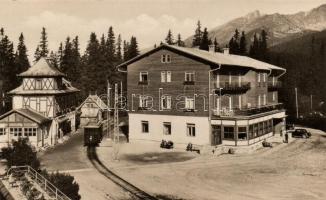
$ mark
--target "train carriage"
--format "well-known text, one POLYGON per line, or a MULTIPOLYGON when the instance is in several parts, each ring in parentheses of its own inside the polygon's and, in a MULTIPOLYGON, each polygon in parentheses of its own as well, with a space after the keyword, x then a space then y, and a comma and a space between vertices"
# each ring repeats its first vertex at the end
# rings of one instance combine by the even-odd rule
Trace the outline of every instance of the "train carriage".
POLYGON ((84 146, 98 146, 101 141, 103 136, 102 133, 102 124, 100 123, 90 123, 85 126, 84 127, 84 146))

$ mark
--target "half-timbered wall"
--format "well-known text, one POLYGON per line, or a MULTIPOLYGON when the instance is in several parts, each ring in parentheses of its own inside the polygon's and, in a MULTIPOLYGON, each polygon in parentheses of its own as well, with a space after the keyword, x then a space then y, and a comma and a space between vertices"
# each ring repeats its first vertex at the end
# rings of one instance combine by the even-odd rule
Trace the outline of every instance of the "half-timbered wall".
POLYGON ((23 107, 21 108, 29 108, 47 117, 53 117, 54 115, 54 97, 52 96, 46 96, 28 97, 24 97, 26 96, 22 97, 23 105, 22 103, 23 107))
POLYGON ((58 87, 57 80, 53 78, 24 78, 23 81, 23 90, 53 90, 58 89, 58 87))

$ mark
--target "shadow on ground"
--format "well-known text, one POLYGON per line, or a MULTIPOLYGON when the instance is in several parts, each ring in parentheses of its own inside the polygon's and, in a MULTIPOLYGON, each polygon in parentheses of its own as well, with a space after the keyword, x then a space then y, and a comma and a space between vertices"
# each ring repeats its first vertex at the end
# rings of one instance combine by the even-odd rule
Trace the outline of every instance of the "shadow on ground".
POLYGON ((121 160, 125 160, 136 164, 158 164, 176 162, 182 162, 193 159, 195 156, 191 154, 184 152, 153 152, 153 153, 133 154, 126 154, 121 157, 121 160))

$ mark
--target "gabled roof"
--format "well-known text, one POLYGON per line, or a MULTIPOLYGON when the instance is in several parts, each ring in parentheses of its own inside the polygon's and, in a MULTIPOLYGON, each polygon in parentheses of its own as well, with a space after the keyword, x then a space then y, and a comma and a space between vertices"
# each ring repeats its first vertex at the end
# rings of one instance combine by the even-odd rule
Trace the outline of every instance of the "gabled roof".
POLYGON ((194 58, 202 62, 212 65, 232 66, 236 66, 256 69, 257 70, 269 70, 267 71, 275 70, 283 72, 287 71, 285 69, 265 62, 259 61, 249 57, 230 54, 227 54, 215 52, 210 52, 194 48, 181 47, 173 45, 163 44, 159 46, 151 49, 138 56, 123 63, 117 66, 118 69, 122 67, 128 66, 128 65, 141 59, 161 49, 166 49, 189 57, 194 58))
POLYGON ((50 77, 57 76, 61 77, 66 75, 65 74, 61 72, 50 64, 46 59, 42 57, 39 61, 38 61, 26 71, 19 74, 18 76, 27 77, 50 77))
POLYGON ((37 112, 27 108, 25 109, 14 109, 5 113, 4 114, 0 116, 0 120, 12 114, 12 113, 16 113, 20 114, 25 117, 39 124, 43 124, 43 123, 51 121, 50 119, 44 116, 37 112))
POLYGON ((85 100, 78 108, 80 108, 87 102, 91 102, 95 103, 98 107, 99 108, 102 110, 108 109, 107 108, 107 106, 102 100, 99 96, 95 95, 89 95, 85 100))

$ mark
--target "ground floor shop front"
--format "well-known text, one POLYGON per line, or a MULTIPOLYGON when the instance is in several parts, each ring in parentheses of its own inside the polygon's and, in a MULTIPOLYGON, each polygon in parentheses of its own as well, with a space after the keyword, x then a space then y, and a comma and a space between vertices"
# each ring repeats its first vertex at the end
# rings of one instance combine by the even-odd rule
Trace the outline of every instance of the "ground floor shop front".
POLYGON ((208 117, 188 116, 161 115, 147 114, 129 113, 129 141, 138 140, 160 142, 163 140, 171 141, 177 145, 186 145, 190 143, 197 145, 205 145, 214 146, 219 145, 242 146, 252 145, 276 134, 280 134, 285 127, 285 111, 275 113, 249 117, 228 119, 214 119, 210 120, 208 117))

